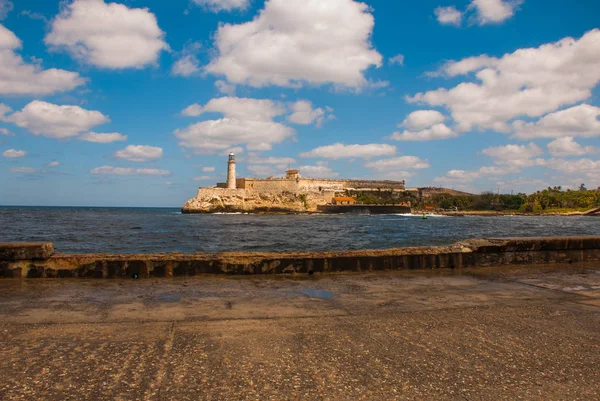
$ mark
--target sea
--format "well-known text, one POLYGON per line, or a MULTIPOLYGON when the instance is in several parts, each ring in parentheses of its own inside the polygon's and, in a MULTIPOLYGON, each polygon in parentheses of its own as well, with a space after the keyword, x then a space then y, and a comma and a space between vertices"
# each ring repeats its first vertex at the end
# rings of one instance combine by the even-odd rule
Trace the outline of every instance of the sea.
POLYGON ((185 253, 233 251, 312 251, 378 249, 409 246, 443 245, 470 238, 483 238, 600 235, 600 218, 584 216, 497 216, 493 217, 471 216, 458 217, 431 215, 424 221, 421 215, 268 215, 246 214, 207 214, 187 215, 174 208, 110 208, 88 207, 0 207, 0 242, 43 241, 53 242, 57 253, 105 253, 116 254, 181 252, 185 253))

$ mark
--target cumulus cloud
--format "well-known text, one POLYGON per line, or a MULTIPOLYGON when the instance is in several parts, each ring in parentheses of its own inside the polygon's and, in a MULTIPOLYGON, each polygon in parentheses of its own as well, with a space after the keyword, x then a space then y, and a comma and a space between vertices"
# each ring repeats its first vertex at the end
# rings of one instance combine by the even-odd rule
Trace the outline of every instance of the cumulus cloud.
POLYGON ((203 167, 202 170, 202 172, 215 172, 215 167, 203 167))
POLYGON ((2 153, 2 156, 6 158, 21 158, 26 156, 27 154, 28 153, 22 150, 8 149, 2 153))
POLYGON ((255 153, 249 153, 247 160, 248 164, 247 169, 255 175, 260 177, 269 176, 281 176, 285 170, 287 170, 289 166, 296 163, 295 159, 287 157, 262 157, 255 153))
POLYGON ((182 57, 176 61, 172 68, 172 74, 178 76, 190 76, 200 72, 199 61, 195 55, 187 55, 182 57))
POLYGON ((444 122, 446 118, 443 114, 438 111, 434 110, 419 110, 409 114, 402 124, 406 128, 410 130, 416 131, 424 129, 440 123, 444 122))
POLYGON ((455 6, 451 6, 447 7, 438 7, 433 11, 439 23, 445 25, 450 25, 459 26, 462 24, 463 14, 461 11, 457 10, 455 6))
POLYGON ((545 161, 541 159, 533 159, 544 153, 542 149, 534 143, 532 142, 527 145, 517 145, 511 144, 503 146, 491 147, 482 150, 482 153, 493 158, 496 164, 507 165, 517 167, 528 167, 536 165, 544 165, 545 161))
POLYGON ((306 125, 316 123, 317 127, 321 127, 325 119, 332 119, 336 117, 330 113, 334 110, 330 108, 325 109, 321 108, 313 109, 313 105, 310 101, 300 100, 291 105, 292 114, 287 118, 289 122, 297 124, 306 125))
POLYGON ((475 11, 475 20, 479 25, 494 24, 500 23, 512 17, 515 13, 517 9, 523 2, 523 0, 472 0, 472 1, 468 8, 475 11))
POLYGON ((389 60, 389 64, 392 65, 396 65, 400 66, 404 65, 404 59, 405 59, 404 55, 400 54, 390 58, 389 60))
MULTIPOLYGON (((5 128, 0 128, 0 135, 5 136, 15 136, 14 134, 7 129, 5 128)), ((0 119, 1 121, 1 117, 0 119)))
POLYGON ((271 165, 248 165, 246 169, 256 177, 270 177, 278 175, 281 175, 282 171, 277 169, 271 165))
POLYGON ((512 125, 514 132, 513 136, 520 139, 547 138, 558 138, 566 136, 595 137, 600 136, 600 108, 586 104, 582 104, 570 108, 549 114, 534 122, 526 122, 519 120, 515 121, 512 125))
POLYGON ((408 128, 403 132, 395 132, 387 138, 399 141, 427 141, 432 140, 447 139, 455 137, 459 135, 443 123, 446 118, 443 114, 438 111, 432 110, 419 110, 409 114, 399 127, 403 127, 408 128))
POLYGON ((491 57, 484 55, 446 64, 441 71, 444 75, 453 76, 475 73, 476 82, 465 81, 450 89, 443 88, 423 93, 407 98, 411 102, 425 103, 432 106, 443 106, 449 109, 460 131, 468 131, 475 128, 482 130, 490 129, 502 132, 509 132, 513 129, 508 122, 516 117, 523 116, 534 118, 589 98, 592 90, 600 80, 600 30, 594 29, 579 39, 567 38, 535 48, 520 49, 500 58, 491 57))
POLYGON ((159 27, 155 15, 145 8, 131 8, 119 3, 106 3, 102 0, 75 0, 69 3, 65 3, 57 17, 51 22, 51 29, 44 40, 47 45, 56 50, 65 50, 73 57, 84 63, 107 69, 142 68, 148 65, 156 63, 161 51, 170 49, 164 39, 164 33, 159 27))
POLYGON ((279 143, 295 134, 295 130, 272 119, 285 113, 285 107, 281 104, 265 99, 257 99, 230 97, 224 97, 210 100, 205 106, 194 104, 185 109, 182 114, 189 116, 198 116, 204 113, 211 112, 223 114, 224 118, 199 122, 191 125, 184 129, 178 129, 174 133, 179 140, 180 146, 191 150, 195 153, 209 154, 231 148, 237 145, 245 145, 251 150, 270 150, 274 144, 279 143))
POLYGON ((388 159, 384 159, 366 163, 365 167, 381 172, 397 170, 406 170, 425 169, 430 167, 428 160, 423 160, 418 157, 414 156, 401 156, 397 157, 388 159))
POLYGON ((98 111, 93 111, 84 109, 78 106, 61 105, 61 106, 41 101, 35 100, 26 105, 22 110, 14 113, 4 118, 5 121, 11 122, 22 128, 25 128, 35 135, 40 135, 52 138, 66 138, 75 136, 83 132, 88 131, 91 127, 109 122, 109 118, 98 111))
POLYGON ((313 165, 308 165, 300 166, 299 169, 302 176, 309 178, 334 178, 339 176, 339 173, 336 172, 329 167, 328 166, 327 162, 321 161, 313 165))
POLYGON ((98 167, 91 170, 90 171, 91 174, 100 175, 117 175, 121 176, 132 175, 161 176, 166 176, 171 174, 171 172, 167 170, 157 169, 142 169, 128 168, 107 166, 98 167))
POLYGON ((585 158, 585 159, 574 160, 556 159, 552 159, 548 164, 549 167, 555 170, 568 174, 585 174, 590 179, 597 180, 600 175, 600 160, 593 160, 585 158))
POLYGON ((553 156, 572 156, 583 155, 591 153, 595 153, 599 150, 592 146, 585 146, 585 147, 574 141, 574 137, 564 137, 556 139, 548 144, 548 148, 550 152, 553 156))
POLYGON ((444 176, 436 177, 433 181, 439 184, 458 184, 466 182, 471 182, 477 179, 492 176, 501 176, 520 172, 522 168, 536 166, 546 166, 548 161, 539 157, 545 152, 533 142, 527 145, 515 145, 511 144, 503 146, 491 147, 482 150, 482 153, 491 157, 496 165, 492 166, 484 166, 476 170, 470 171, 457 169, 448 171, 444 176))
POLYGON ((124 149, 116 151, 114 155, 116 158, 123 159, 135 162, 144 162, 157 160, 162 158, 163 154, 163 149, 159 147, 148 146, 140 145, 129 145, 124 149))
POLYGON ((128 137, 125 135, 118 133, 101 133, 89 132, 79 136, 78 140, 95 143, 110 143, 120 141, 126 141, 128 137))
POLYGON ((4 20, 7 16, 9 12, 13 10, 14 6, 11 0, 0 0, 0 20, 4 20))
POLYGON ((368 83, 363 73, 371 66, 381 66, 382 56, 370 45, 374 21, 368 5, 352 0, 329 0, 325 3, 321 0, 292 1, 284 0, 267 0, 263 9, 252 21, 240 24, 225 24, 220 26, 215 36, 215 44, 219 55, 205 68, 208 72, 225 76, 229 82, 257 87, 272 85, 288 87, 306 83, 314 85, 333 84, 345 87, 362 87, 368 83))
POLYGON ((428 128, 423 129, 419 131, 410 131, 406 130, 402 133, 396 132, 389 136, 389 139, 400 141, 423 141, 447 139, 454 138, 458 136, 458 134, 450 128, 444 124, 436 124, 428 128))
POLYGON ((60 92, 68 91, 85 84, 86 80, 77 73, 54 68, 44 70, 39 63, 26 63, 21 56, 14 52, 22 47, 20 39, 12 32, 0 24, 0 95, 48 95, 60 92))
POLYGON ((388 156, 394 155, 396 152, 396 147, 388 144, 368 144, 364 145, 354 144, 346 145, 342 143, 336 143, 336 144, 319 147, 307 152, 300 154, 300 157, 311 158, 323 158, 335 160, 345 158, 363 158, 367 159, 375 157, 388 156))
POLYGON ((189 76, 194 75, 200 72, 200 62, 197 57, 196 52, 201 48, 201 44, 198 42, 194 42, 185 46, 183 50, 180 54, 178 60, 174 64, 171 71, 173 75, 186 77, 189 76))
POLYGON ((218 80, 214 83, 219 92, 230 96, 235 96, 236 90, 236 86, 228 83, 222 80, 218 80))
POLYGON ((49 163, 46 166, 50 168, 57 167, 61 164, 57 161, 53 161, 49 163))

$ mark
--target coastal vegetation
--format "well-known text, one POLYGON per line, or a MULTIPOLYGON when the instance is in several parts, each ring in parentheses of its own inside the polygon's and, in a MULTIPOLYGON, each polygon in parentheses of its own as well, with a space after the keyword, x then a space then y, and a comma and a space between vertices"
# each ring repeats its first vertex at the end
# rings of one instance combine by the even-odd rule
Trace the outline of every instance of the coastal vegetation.
POLYGON ((465 196, 456 196, 448 194, 438 194, 429 199, 423 201, 421 206, 429 206, 436 209, 470 211, 511 211, 527 213, 564 213, 577 211, 581 212, 600 206, 600 190, 587 190, 583 183, 578 190, 564 190, 559 186, 545 188, 529 195, 522 193, 514 195, 485 192, 479 195, 465 196))

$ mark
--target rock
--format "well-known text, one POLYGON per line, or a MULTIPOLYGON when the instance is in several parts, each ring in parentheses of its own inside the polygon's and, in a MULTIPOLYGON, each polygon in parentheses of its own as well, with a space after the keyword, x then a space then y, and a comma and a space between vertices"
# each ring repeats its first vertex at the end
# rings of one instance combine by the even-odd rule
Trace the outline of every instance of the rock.
POLYGON ((53 243, 47 242, 45 243, 0 243, 0 261, 38 260, 45 260, 50 258, 54 253, 53 243))
POLYGON ((199 190, 197 197, 189 200, 185 204, 182 208, 182 213, 216 213, 220 212, 233 213, 237 212, 246 213, 294 213, 317 212, 317 206, 327 204, 326 200, 319 194, 308 194, 301 196, 297 194, 289 192, 273 193, 259 193, 242 189, 203 188, 199 190))

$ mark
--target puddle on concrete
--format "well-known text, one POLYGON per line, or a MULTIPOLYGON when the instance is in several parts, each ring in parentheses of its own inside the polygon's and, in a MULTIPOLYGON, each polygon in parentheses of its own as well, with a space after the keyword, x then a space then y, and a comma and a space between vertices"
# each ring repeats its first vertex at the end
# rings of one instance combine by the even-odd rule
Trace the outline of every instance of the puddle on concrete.
POLYGON ((330 299, 335 297, 336 296, 332 293, 328 291, 322 290, 307 289, 303 290, 300 290, 299 292, 310 297, 311 298, 326 299, 330 299))
POLYGON ((155 297, 154 298, 155 300, 165 302, 179 302, 181 298, 182 297, 180 297, 176 295, 162 294, 155 297))

